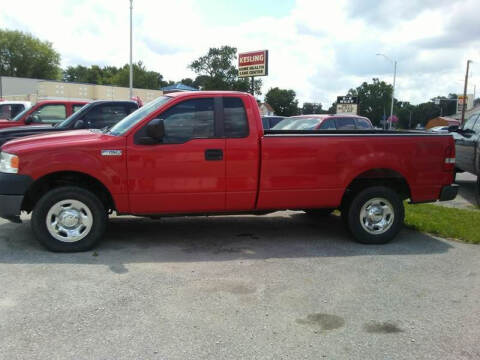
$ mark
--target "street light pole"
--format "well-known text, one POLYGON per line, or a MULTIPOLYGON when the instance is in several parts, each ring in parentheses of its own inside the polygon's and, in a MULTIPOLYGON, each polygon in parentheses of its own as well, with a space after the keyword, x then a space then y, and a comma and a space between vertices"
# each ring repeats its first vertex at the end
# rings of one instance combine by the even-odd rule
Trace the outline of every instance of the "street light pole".
POLYGON ((388 129, 391 129, 393 117, 393 110, 394 98, 396 82, 396 77, 397 61, 391 59, 387 56, 384 54, 379 53, 375 54, 378 56, 382 56, 393 64, 394 68, 393 75, 393 86, 392 93, 391 108, 390 119, 388 123, 388 129))
POLYGON ((133 0, 130 0, 130 51, 129 72, 129 96, 131 100, 133 97, 133 75, 132 54, 132 22, 133 4, 133 0))
POLYGON ((463 101, 462 110, 461 121, 461 125, 463 125, 464 121, 466 108, 467 98, 467 90, 468 82, 469 66, 472 61, 473 60, 467 60, 467 64, 466 71, 464 86, 463 101))

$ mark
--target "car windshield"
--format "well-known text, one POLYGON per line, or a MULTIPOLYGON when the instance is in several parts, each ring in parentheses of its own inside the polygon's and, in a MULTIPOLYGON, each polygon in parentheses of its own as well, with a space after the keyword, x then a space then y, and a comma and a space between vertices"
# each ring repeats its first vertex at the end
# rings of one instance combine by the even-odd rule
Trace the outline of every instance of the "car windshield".
POLYGON ((273 127, 273 130, 312 130, 320 123, 321 119, 317 118, 290 118, 283 120, 273 127))
POLYGON ((14 118, 8 120, 11 121, 18 121, 32 108, 27 108, 21 112, 14 117, 14 118))
POLYGON ((162 106, 172 99, 172 97, 162 96, 158 98, 145 105, 129 115, 112 127, 108 133, 111 135, 118 136, 125 134, 127 131, 140 121, 151 114, 157 110, 162 106))
POLYGON ((54 127, 63 129, 68 128, 74 125, 75 122, 82 117, 85 113, 89 111, 89 109, 96 103, 89 103, 84 106, 79 110, 74 113, 63 121, 55 125, 54 126, 54 127))

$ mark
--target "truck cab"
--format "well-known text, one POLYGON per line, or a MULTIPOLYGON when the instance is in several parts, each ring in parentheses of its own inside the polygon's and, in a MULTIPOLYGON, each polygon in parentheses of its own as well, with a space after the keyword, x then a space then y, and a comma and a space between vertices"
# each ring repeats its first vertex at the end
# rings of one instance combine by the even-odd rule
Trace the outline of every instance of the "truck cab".
POLYGON ((11 119, 0 119, 0 129, 4 128, 28 125, 53 125, 62 121, 83 107, 83 106, 89 102, 85 101, 55 100, 43 100, 39 101, 31 107, 24 110, 11 119))

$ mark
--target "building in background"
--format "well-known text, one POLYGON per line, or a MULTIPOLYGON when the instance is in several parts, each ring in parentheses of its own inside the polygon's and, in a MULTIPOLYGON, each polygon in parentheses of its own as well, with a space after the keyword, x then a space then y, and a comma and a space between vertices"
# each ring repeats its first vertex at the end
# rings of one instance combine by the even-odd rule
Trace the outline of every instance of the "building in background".
POLYGON ((267 103, 260 103, 259 106, 261 116, 271 116, 275 115, 274 112, 273 108, 267 103))
MULTIPOLYGON (((73 83, 57 81, 23 78, 0 76, 0 99, 36 102, 39 100, 52 99, 87 100, 129 100, 129 88, 116 86, 104 85, 99 85, 84 83, 73 83)), ((137 97, 146 103, 164 94, 162 90, 141 89, 133 88, 133 97, 137 97)))

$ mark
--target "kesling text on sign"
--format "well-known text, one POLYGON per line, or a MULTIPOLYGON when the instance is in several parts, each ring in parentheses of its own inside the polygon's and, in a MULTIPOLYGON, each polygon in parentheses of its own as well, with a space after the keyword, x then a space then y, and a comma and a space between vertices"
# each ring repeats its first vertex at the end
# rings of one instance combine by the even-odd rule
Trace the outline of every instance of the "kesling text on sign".
POLYGON ((239 53, 239 64, 238 62, 239 77, 251 77, 264 76, 268 75, 268 50, 263 50, 261 51, 256 51, 244 53, 239 53))

